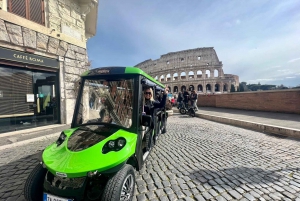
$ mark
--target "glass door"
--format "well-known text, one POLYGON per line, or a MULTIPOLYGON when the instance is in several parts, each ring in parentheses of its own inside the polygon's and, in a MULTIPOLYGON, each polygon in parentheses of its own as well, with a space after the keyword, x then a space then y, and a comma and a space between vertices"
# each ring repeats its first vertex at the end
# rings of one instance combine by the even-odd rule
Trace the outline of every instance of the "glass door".
POLYGON ((36 121, 38 125, 42 125, 58 123, 58 116, 57 91, 56 82, 57 84, 57 77, 55 73, 47 73, 35 72, 33 77, 34 79, 34 83, 35 105, 35 117, 36 117, 35 121, 36 121))

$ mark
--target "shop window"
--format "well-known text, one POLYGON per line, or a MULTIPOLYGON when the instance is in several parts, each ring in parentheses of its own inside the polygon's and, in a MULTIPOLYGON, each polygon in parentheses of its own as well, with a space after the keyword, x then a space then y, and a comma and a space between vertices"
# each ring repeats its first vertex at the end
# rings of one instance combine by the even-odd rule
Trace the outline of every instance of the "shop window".
POLYGON ((8 0, 8 11, 15 14, 40 24, 45 25, 44 8, 44 1, 42 0, 8 0))

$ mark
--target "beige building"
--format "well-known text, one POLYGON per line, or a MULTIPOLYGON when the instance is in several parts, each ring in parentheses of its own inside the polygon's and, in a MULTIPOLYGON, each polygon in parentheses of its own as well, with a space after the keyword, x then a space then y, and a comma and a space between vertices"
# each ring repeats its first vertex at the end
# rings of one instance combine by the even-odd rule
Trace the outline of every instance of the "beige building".
POLYGON ((159 59, 155 60, 150 59, 140 63, 135 66, 140 68, 156 79, 164 84, 168 84, 171 91, 175 93, 180 91, 189 90, 189 91, 194 90, 200 93, 225 93, 230 92, 231 86, 232 84, 236 91, 239 84, 239 77, 236 75, 228 74, 224 74, 223 69, 223 65, 221 61, 219 61, 217 54, 213 47, 209 47, 205 48, 199 48, 170 53, 162 55, 159 59))
POLYGON ((1 82, 0 87, 0 133, 4 132, 57 123, 71 123, 75 101, 75 92, 74 82, 79 79, 80 74, 88 69, 89 65, 86 47, 86 43, 88 39, 96 34, 98 4, 98 0, 0 0, 0 78, 1 82))

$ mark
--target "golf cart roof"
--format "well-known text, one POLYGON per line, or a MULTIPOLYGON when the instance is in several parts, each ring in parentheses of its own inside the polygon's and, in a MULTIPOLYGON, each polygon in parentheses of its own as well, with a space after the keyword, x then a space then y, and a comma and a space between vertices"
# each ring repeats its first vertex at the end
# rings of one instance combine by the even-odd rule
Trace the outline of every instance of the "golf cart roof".
POLYGON ((164 88, 164 85, 159 82, 149 75, 140 69, 136 67, 98 67, 100 68, 95 68, 87 71, 82 74, 81 76, 83 77, 87 76, 104 75, 112 75, 137 74, 142 75, 151 81, 160 86, 164 88))

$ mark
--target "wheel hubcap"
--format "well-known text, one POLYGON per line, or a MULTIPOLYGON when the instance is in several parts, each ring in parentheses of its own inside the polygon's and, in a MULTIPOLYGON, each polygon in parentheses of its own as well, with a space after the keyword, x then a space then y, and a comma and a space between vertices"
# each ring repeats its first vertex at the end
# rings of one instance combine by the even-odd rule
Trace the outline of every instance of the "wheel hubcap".
POLYGON ((133 186, 134 182, 133 184, 133 177, 131 174, 127 176, 124 181, 122 187, 120 199, 122 201, 129 201, 132 196, 133 186))

